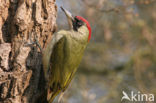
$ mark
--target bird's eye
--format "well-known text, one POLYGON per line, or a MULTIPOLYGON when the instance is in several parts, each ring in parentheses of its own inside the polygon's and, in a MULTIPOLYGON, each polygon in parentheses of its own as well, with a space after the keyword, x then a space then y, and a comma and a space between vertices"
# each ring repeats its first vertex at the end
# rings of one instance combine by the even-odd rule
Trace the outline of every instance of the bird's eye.
POLYGON ((84 24, 83 21, 75 17, 74 21, 73 22, 73 27, 76 32, 78 29, 79 28, 84 24))

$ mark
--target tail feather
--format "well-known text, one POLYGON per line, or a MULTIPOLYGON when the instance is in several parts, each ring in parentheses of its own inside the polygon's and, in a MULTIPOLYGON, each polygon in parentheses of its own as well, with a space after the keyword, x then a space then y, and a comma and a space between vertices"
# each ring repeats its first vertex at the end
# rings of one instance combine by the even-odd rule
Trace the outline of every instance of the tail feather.
POLYGON ((59 91, 54 92, 49 89, 47 91, 47 101, 50 103, 52 103, 57 95, 61 92, 61 90, 57 90, 59 91))

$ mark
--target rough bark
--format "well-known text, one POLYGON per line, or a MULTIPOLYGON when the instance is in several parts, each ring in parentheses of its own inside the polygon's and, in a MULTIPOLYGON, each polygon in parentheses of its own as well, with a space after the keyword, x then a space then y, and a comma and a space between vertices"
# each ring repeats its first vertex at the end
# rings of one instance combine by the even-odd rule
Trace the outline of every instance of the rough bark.
POLYGON ((30 44, 37 38, 38 41, 42 48, 44 48, 54 32, 55 32, 56 26, 56 16, 57 8, 55 4, 55 0, 0 0, 0 103, 33 103, 41 100, 37 100, 43 95, 44 87, 44 78, 42 70, 41 52, 40 51, 36 45, 28 45, 30 44))

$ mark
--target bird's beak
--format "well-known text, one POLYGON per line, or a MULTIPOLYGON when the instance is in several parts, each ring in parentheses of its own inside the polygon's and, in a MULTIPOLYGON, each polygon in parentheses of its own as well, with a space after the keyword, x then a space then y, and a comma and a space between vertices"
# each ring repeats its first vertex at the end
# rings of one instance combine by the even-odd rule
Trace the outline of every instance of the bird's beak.
POLYGON ((70 29, 73 29, 73 24, 71 23, 75 20, 74 19, 71 13, 63 8, 64 7, 60 7, 65 14, 68 20, 68 23, 70 27, 70 29))

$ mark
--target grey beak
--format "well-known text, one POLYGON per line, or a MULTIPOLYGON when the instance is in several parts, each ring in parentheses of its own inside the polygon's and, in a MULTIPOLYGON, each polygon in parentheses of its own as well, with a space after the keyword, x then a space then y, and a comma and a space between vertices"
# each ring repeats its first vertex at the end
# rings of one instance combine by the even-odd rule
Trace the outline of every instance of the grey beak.
POLYGON ((67 18, 70 29, 73 29, 73 25, 72 22, 74 19, 71 13, 62 7, 60 7, 65 14, 67 18))

